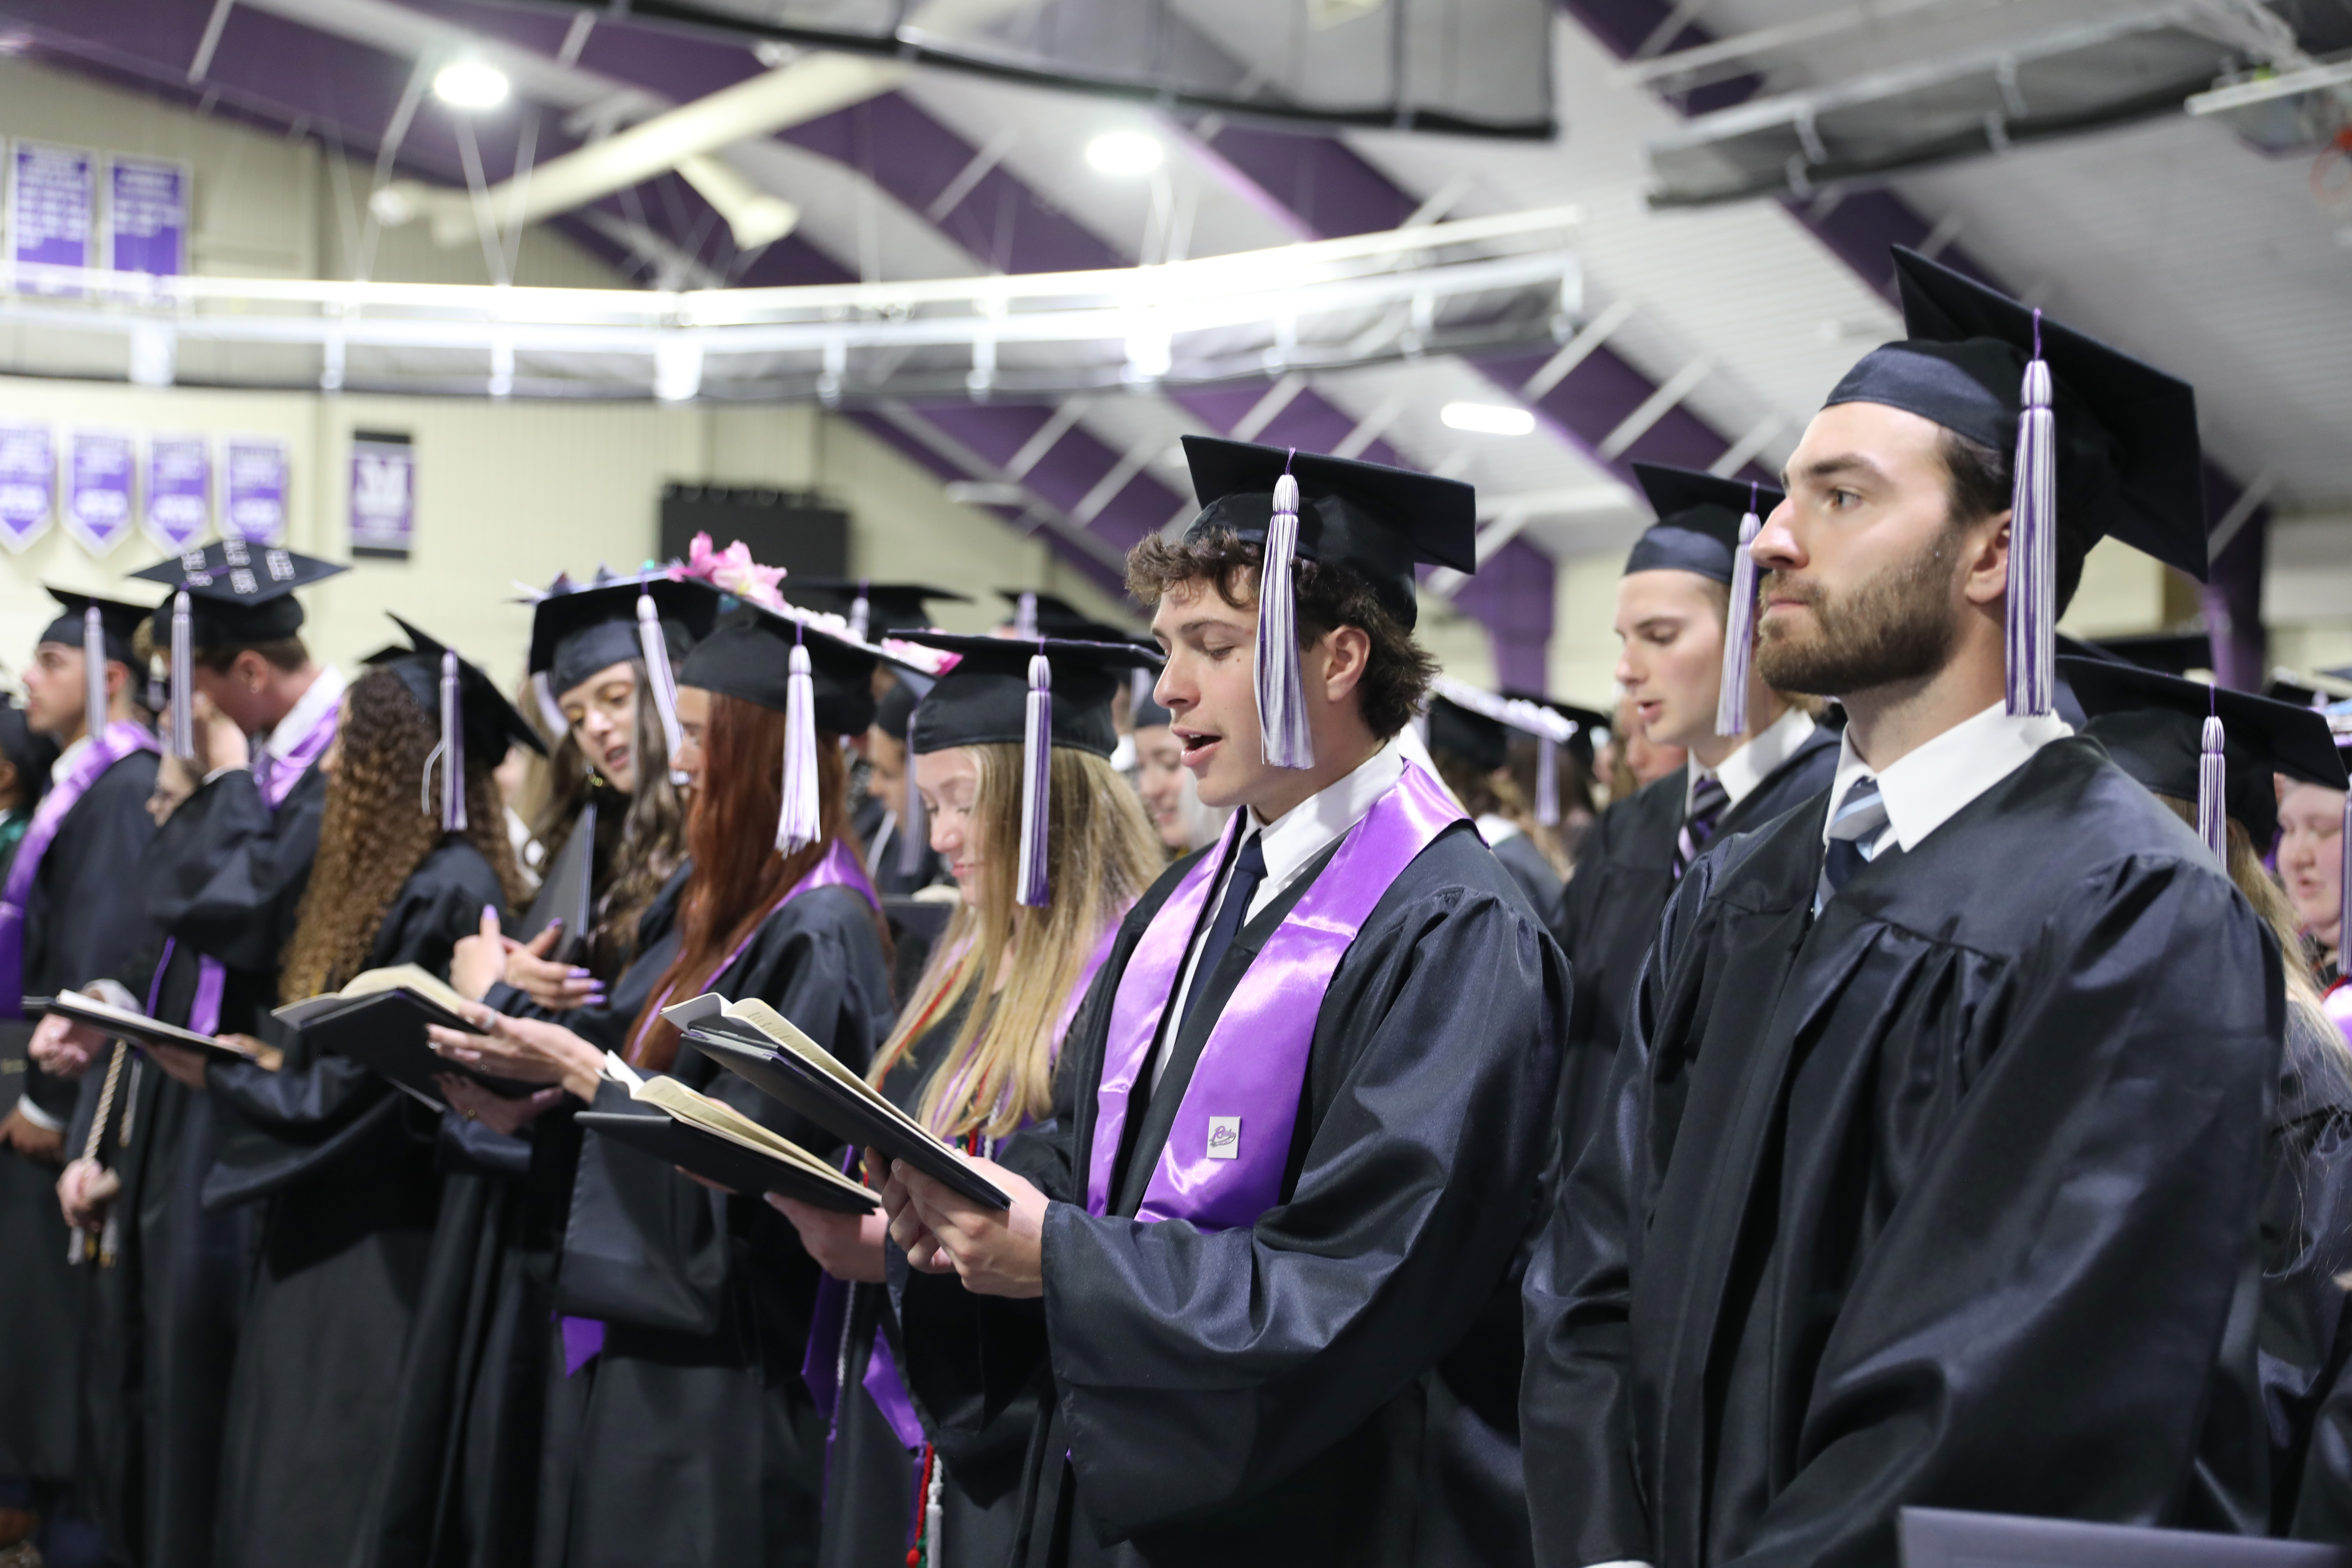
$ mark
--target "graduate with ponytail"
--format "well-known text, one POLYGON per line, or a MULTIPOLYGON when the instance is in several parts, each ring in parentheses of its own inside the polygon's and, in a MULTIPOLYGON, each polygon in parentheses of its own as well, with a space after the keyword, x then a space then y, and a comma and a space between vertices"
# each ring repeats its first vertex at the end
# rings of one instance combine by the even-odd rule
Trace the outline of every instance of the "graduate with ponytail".
MULTIPOLYGON (((283 1066, 206 1065, 193 1054, 158 1047, 149 1053, 173 1078, 211 1093, 220 1144, 202 1193, 207 1208, 261 1203, 262 1241, 230 1386, 223 1446, 217 1563, 235 1568, 348 1562, 358 1542, 368 1485, 385 1451, 392 1399, 438 1194, 430 1126, 388 1082, 296 1033, 281 1038, 283 1066)), ((404 622, 412 647, 363 674, 346 693, 334 740, 318 764, 328 780, 317 855, 279 976, 285 1003, 338 989, 363 971, 407 963, 445 973, 456 942, 478 926, 483 906, 507 904, 522 891, 490 773, 511 742, 537 746, 527 726, 481 671, 404 622)))
MULTIPOLYGON (((555 1284, 562 1363, 552 1371, 535 1553, 540 1563, 715 1565, 770 1562, 805 1550, 816 1534, 824 1429, 799 1376, 819 1274, 788 1222, 759 1202, 695 1186, 670 1166, 592 1135, 580 1141, 555 1284)), ((692 867, 677 894, 675 921, 656 935, 643 928, 637 961, 613 984, 612 1005, 551 1020, 476 1011, 488 1037, 435 1031, 445 1055, 509 1077, 562 1085, 572 1102, 626 1110, 626 1090, 600 1076, 606 1049, 643 1075, 669 1074, 816 1151, 834 1147, 827 1136, 687 1046, 659 1010, 707 992, 765 1001, 860 1073, 891 1026, 887 937, 847 823, 841 737, 870 723, 877 650, 848 637, 845 624, 753 607, 698 645, 677 669, 681 767, 692 779, 688 843, 692 867)))
MULTIPOLYGON (((1163 862, 1138 795, 1112 768, 1112 698, 1129 668, 1157 666, 1157 656, 1123 645, 913 634, 908 637, 961 656, 913 710, 913 769, 933 848, 955 878, 962 900, 892 1035, 868 1071, 869 1081, 942 1139, 990 1158, 1005 1137, 1050 1114, 1052 1078, 1063 1038, 1127 911, 1163 862), (1031 660, 1043 658, 1049 670, 1043 822, 1025 823, 1031 660), (1023 900, 1022 849, 1042 835, 1046 878, 1023 900)), ((1031 1395, 983 1412, 978 1389, 935 1446, 898 1372, 902 1360, 922 1357, 926 1334, 958 1332, 954 1324, 897 1319, 885 1289, 885 1225, 881 1215, 845 1216, 772 1195, 827 1274, 803 1372, 830 1419, 830 1463, 819 1563, 825 1568, 897 1563, 919 1542, 931 1562, 1001 1563, 1011 1551, 1021 1469, 1042 1408, 1031 1395)), ((1025 1338, 1037 1354, 1038 1326, 1014 1311, 987 1331, 1025 1338)))

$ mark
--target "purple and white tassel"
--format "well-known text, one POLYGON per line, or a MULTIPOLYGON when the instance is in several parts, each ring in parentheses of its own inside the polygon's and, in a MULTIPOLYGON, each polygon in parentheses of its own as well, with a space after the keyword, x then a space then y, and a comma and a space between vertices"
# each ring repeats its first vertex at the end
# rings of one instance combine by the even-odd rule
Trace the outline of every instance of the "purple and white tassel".
POLYGON ((1030 659, 1024 744, 1022 811, 1016 900, 1024 907, 1043 907, 1050 901, 1048 850, 1051 755, 1051 664, 1042 649, 1030 659))
POLYGON ((2347 794, 2343 816, 2344 834, 2340 841, 2339 882, 2339 938, 2337 965, 2339 973, 2346 973, 2347 965, 2352 965, 2352 898, 2345 897, 2347 889, 2352 889, 2352 794, 2347 794))
POLYGON ((2224 727, 2218 716, 2209 716, 2202 727, 2197 805, 2199 836, 2225 869, 2228 862, 2227 819, 2224 800, 2226 779, 2224 753, 2224 727))
POLYGON ((1034 639, 1038 635, 1037 610, 1037 597, 1034 592, 1023 592, 1017 597, 1013 628, 1015 636, 1023 639, 1034 639))
POLYGON ((2041 350, 2041 310, 2034 311, 2034 352, 2024 374, 2014 464, 2010 549, 2010 573, 2005 619, 2007 712, 2012 716, 2038 716, 2053 712, 2056 519, 2055 438, 2052 374, 2041 350))
POLYGON ((196 757, 193 698, 192 606, 189 594, 183 589, 174 595, 171 628, 170 655, 170 719, 173 754, 181 761, 193 763, 196 757))
POLYGON ((1757 486, 1752 481, 1750 503, 1742 519, 1738 544, 1735 552, 1727 616, 1721 678, 1715 729, 1718 738, 1743 735, 1749 726, 1748 700, 1753 658, 1758 585, 1756 566, 1750 550, 1760 530, 1757 486))
POLYGON ((920 710, 909 716, 904 756, 903 800, 900 804, 898 853, 898 868, 902 875, 912 877, 920 873, 928 848, 928 823, 922 796, 916 781, 914 738, 920 710))
POLYGON ((88 734, 94 742, 107 727, 109 710, 107 689, 107 660, 102 617, 96 605, 85 609, 83 627, 83 649, 85 659, 85 717, 88 734))
POLYGON ((441 740, 436 751, 442 764, 440 800, 441 827, 446 834, 467 831, 460 665, 455 651, 444 651, 439 688, 441 740))
POLYGON ((1295 592, 1295 562, 1299 542, 1299 487, 1287 471, 1276 480, 1258 587, 1258 616, 1255 650, 1256 699, 1264 758, 1269 766, 1302 770, 1314 766, 1313 743, 1307 715, 1299 662, 1295 592))
POLYGON ((866 582, 861 579, 857 595, 851 603, 848 618, 851 636, 860 642, 867 641, 870 618, 870 607, 866 582))
POLYGON ((1538 737, 1538 743, 1535 815, 1538 826, 1549 827, 1558 826, 1560 818, 1559 777, 1560 747, 1559 742, 1548 737, 1538 737))
POLYGON ((822 836, 813 669, 807 648, 797 639, 789 655, 785 734, 782 763, 782 799, 774 847, 788 855, 817 843, 822 836))
POLYGON ((677 710, 677 686, 656 605, 649 593, 641 590, 635 606, 640 650, 664 738, 667 757, 671 761, 672 784, 685 784, 686 778, 674 763, 684 743, 677 710))

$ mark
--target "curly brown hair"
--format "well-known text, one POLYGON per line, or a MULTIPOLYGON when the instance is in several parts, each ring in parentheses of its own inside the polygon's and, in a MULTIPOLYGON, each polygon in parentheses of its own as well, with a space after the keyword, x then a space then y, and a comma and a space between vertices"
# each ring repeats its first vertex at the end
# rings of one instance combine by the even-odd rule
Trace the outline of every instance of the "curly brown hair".
MULTIPOLYGON (((820 840, 789 856, 772 848, 781 808, 785 715, 741 699, 713 691, 704 741, 704 769, 688 816, 687 846, 693 868, 679 910, 680 949, 631 1026, 626 1056, 633 1064, 663 1073, 673 1065, 681 1036, 676 1026, 657 1016, 659 1007, 697 995, 717 980, 730 953, 757 930, 783 895, 822 859, 835 838, 846 838, 861 860, 863 857, 848 821, 845 803, 847 775, 838 735, 817 733, 820 840)), ((890 950, 887 929, 877 915, 873 922, 887 958, 890 950)))
MULTIPOLYGON (((1304 650, 1339 626, 1353 626, 1365 631, 1371 647, 1357 692, 1365 723, 1381 741, 1394 737, 1419 710, 1438 668, 1436 661, 1414 640, 1412 630, 1382 604, 1366 579, 1348 567, 1300 558, 1293 564, 1298 645, 1304 650)), ((1128 589, 1149 608, 1182 584, 1210 582, 1233 609, 1253 608, 1264 547, 1224 529, 1172 543, 1153 535, 1139 542, 1128 556, 1128 589)))
MULTIPOLYGON (((337 740, 340 763, 328 787, 316 860, 281 967, 280 1000, 293 1002, 341 987, 364 968, 381 924, 407 880, 444 838, 437 816, 419 806, 425 766, 438 740, 437 729, 394 670, 376 668, 351 686, 337 740)), ((510 909, 524 900, 525 888, 506 832, 503 808, 488 759, 469 758, 465 773, 468 826, 463 836, 494 869, 510 909)))

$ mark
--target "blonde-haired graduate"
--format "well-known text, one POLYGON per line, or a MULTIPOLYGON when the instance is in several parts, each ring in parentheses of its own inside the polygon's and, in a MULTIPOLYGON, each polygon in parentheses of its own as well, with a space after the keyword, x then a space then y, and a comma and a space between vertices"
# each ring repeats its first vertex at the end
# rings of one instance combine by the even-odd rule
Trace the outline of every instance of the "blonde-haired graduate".
MULTIPOLYGON (((915 709, 908 741, 934 848, 951 870, 963 900, 868 1076, 876 1087, 940 1136, 986 1158, 1009 1133, 1047 1116, 1059 1047, 1128 910, 1163 859, 1137 794, 1113 768, 1112 697, 1130 668, 1157 666, 1157 655, 1125 646, 1034 638, 912 637, 961 656, 915 709)), ((829 1469, 819 1563, 828 1568, 899 1562, 919 1548, 929 1563, 1005 1561, 1018 1518, 1018 1483, 1042 1409, 1032 1396, 984 1410, 979 1388, 951 1407, 917 1411, 899 1370, 946 1335, 967 1340, 974 1328, 968 1312, 947 1323, 899 1318, 889 1300, 883 1218, 838 1215, 772 1196, 829 1275, 810 1341, 804 1375, 830 1419, 829 1469)), ((1042 1342, 1043 1322, 1009 1304, 982 1331, 1042 1342)))

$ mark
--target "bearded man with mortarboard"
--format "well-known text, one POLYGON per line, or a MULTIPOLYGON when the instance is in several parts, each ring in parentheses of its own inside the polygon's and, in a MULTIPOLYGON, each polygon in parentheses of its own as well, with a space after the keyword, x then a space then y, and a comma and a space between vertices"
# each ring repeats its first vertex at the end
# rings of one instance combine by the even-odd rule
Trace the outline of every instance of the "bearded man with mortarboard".
POLYGON ((2196 834, 2053 713, 2053 625, 2103 534, 2201 575, 2205 535, 2193 395, 2185 385, 1913 254, 1896 253, 1909 338, 1867 355, 1837 387, 1787 464, 1788 499, 1761 526, 1759 673, 1774 687, 1841 699, 1850 717, 1828 795, 1698 859, 1679 883, 1633 1000, 1606 1121, 1564 1181, 1527 1282, 1526 1458, 1539 1560, 1561 1565, 1879 1564, 1895 1560, 1897 1511, 1917 1506, 2133 1523, 2171 1523, 2198 1451, 2215 1352, 2240 1293, 2253 1289, 2261 1159, 2285 1024, 2277 942, 2196 834))

